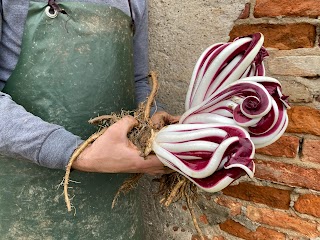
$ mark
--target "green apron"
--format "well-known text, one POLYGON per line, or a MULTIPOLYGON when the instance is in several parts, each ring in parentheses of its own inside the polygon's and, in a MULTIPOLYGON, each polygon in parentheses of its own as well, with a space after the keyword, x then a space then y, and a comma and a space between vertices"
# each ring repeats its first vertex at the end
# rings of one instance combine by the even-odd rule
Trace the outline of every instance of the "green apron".
MULTIPOLYGON (((19 61, 4 90, 19 104, 23 105, 27 110, 49 122, 61 125, 71 132, 80 136, 84 139, 91 135, 97 129, 87 123, 90 118, 122 109, 134 109, 134 88, 132 32, 131 18, 118 9, 101 4, 66 2, 58 5, 66 12, 57 14, 48 8, 46 3, 30 2, 19 61)), ((57 186, 64 176, 64 171, 48 169, 31 164, 27 161, 1 157, 0 166, 1 170, 0 177, 0 239, 142 239, 141 217, 136 193, 132 193, 120 199, 115 209, 111 210, 111 203, 115 193, 127 175, 121 174, 102 174, 84 173, 75 171, 71 173, 71 179, 81 183, 69 183, 73 188, 69 192, 75 196, 72 202, 76 209, 76 215, 67 212, 61 188, 57 190, 57 186)))

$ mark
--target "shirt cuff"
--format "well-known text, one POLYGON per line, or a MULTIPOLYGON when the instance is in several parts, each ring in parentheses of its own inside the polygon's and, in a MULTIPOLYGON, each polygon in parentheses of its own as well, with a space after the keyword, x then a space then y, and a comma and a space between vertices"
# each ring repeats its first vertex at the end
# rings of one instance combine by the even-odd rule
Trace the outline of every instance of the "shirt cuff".
POLYGON ((81 138, 69 132, 63 128, 59 128, 51 133, 48 137, 44 142, 39 153, 38 160, 39 165, 42 166, 54 169, 61 169, 65 170, 70 158, 75 150, 83 141, 81 138))

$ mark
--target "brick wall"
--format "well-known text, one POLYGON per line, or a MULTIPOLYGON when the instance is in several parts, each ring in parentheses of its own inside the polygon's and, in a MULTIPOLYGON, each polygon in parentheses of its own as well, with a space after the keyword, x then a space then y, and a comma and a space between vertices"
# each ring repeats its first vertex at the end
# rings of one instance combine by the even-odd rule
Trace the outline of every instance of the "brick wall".
POLYGON ((240 182, 223 190, 223 194, 215 197, 213 201, 229 210, 229 218, 219 224, 220 232, 212 239, 232 239, 236 237, 249 240, 280 239, 286 240, 315 239, 320 236, 320 102, 320 4, 319 0, 257 0, 245 4, 243 11, 230 33, 230 39, 256 32, 262 32, 265 37, 265 44, 270 54, 266 62, 267 74, 280 80, 285 94, 290 95, 291 108, 289 112, 289 125, 285 134, 275 143, 267 147, 257 150, 256 159, 256 172, 255 179, 240 182))
MULTIPOLYGON (((167 110, 174 114, 181 114, 184 109, 184 100, 194 65, 202 51, 213 43, 224 42, 248 34, 259 31, 265 35, 265 44, 270 55, 266 62, 267 74, 280 80, 285 94, 290 96, 292 108, 289 112, 289 124, 287 132, 273 145, 257 150, 256 159, 256 174, 254 179, 243 178, 221 192, 200 195, 194 208, 201 229, 208 240, 239 240, 243 239, 258 240, 303 240, 320 238, 320 60, 320 0, 223 0, 153 1, 149 0, 150 45, 150 69, 158 71, 160 86, 159 93, 160 101, 167 105, 167 110)), ((146 239, 185 240, 199 240, 191 218, 184 201, 175 202, 167 208, 158 203, 162 199, 153 194, 159 185, 147 178, 142 192, 146 233, 146 239)))

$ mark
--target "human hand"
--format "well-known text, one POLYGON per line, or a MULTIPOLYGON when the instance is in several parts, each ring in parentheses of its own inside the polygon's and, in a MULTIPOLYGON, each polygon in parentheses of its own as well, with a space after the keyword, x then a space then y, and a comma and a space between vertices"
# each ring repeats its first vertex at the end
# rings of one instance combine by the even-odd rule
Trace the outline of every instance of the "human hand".
POLYGON ((122 119, 108 128, 107 130, 82 152, 72 166, 72 168, 82 171, 91 172, 118 173, 146 173, 154 175, 155 174, 163 174, 168 172, 167 168, 161 163, 155 155, 148 155, 145 159, 139 155, 141 154, 135 145, 127 138, 127 133, 138 123, 132 116, 127 116, 122 119))
POLYGON ((181 116, 173 116, 168 113, 164 111, 158 111, 160 112, 156 112, 151 118, 151 121, 153 125, 153 128, 159 130, 165 126, 171 124, 177 123, 179 121, 180 117, 181 116))

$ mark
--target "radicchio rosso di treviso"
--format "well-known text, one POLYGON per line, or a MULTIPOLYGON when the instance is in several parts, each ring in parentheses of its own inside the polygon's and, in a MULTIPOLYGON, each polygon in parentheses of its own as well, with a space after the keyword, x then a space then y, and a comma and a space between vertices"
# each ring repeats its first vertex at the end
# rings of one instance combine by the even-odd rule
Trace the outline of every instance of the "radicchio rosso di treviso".
POLYGON ((212 192, 220 191, 237 179, 246 174, 253 178, 255 168, 253 159, 256 148, 264 147, 276 141, 284 132, 288 124, 287 110, 289 106, 287 99, 289 97, 283 95, 280 82, 273 78, 265 76, 265 69, 263 60, 269 55, 263 46, 264 36, 260 33, 256 33, 249 36, 236 38, 233 42, 215 44, 206 49, 199 58, 194 68, 185 102, 185 112, 181 117, 178 124, 168 126, 158 132, 153 142, 153 150, 159 158, 163 164, 180 173, 205 191, 212 192))

